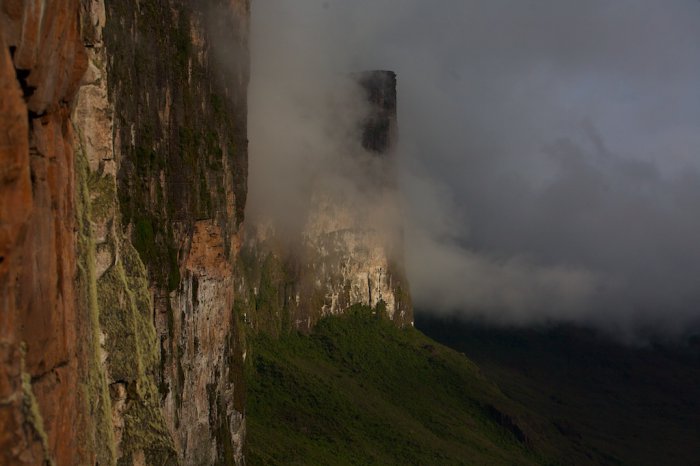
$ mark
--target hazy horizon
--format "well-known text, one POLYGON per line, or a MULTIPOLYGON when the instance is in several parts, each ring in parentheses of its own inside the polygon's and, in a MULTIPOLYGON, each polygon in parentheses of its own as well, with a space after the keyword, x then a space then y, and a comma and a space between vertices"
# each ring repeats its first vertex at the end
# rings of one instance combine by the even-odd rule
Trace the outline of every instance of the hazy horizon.
POLYGON ((311 171, 333 167, 333 151, 343 150, 343 135, 332 130, 343 127, 359 111, 352 103, 328 104, 327 94, 337 91, 339 76, 366 69, 390 69, 398 73, 399 163, 407 270, 416 306, 436 312, 485 317, 488 321, 524 324, 557 321, 591 324, 629 337, 640 333, 682 335, 697 327, 700 302, 700 86, 700 3, 695 1, 564 1, 447 1, 432 5, 418 1, 315 1, 271 0, 253 3, 250 109, 250 146, 251 214, 266 209, 294 217, 297 197, 311 171))

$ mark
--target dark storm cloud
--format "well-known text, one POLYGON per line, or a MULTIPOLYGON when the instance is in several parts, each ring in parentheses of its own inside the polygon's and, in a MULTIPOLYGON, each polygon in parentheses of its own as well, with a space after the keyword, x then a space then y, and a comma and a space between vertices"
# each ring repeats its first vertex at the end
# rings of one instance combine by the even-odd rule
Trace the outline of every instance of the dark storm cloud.
POLYGON ((695 1, 594 0, 586 1, 471 1, 367 0, 339 1, 257 0, 253 6, 253 85, 251 89, 251 186, 259 175, 259 204, 274 204, 274 195, 304 186, 304 174, 315 162, 307 145, 316 140, 316 152, 329 152, 328 132, 312 129, 323 125, 308 116, 321 90, 333 87, 336 76, 355 70, 379 68, 395 69, 399 77, 399 117, 406 237, 406 261, 415 299, 419 306, 445 312, 456 311, 508 322, 559 320, 592 322, 632 334, 651 328, 659 332, 684 333, 700 315, 700 3, 695 1), (279 148, 255 141, 276 132, 296 134, 283 142, 300 156, 279 160, 279 148), (284 167, 286 189, 274 184, 272 173, 284 167))

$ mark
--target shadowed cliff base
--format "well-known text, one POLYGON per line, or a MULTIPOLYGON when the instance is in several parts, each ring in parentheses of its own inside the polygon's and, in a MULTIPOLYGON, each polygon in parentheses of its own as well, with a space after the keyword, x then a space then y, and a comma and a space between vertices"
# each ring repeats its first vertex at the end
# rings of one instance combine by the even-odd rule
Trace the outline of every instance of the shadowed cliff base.
POLYGON ((550 439, 553 445, 561 445, 571 459, 563 464, 690 465, 700 462, 700 385, 700 340, 696 337, 682 343, 659 343, 642 347, 624 346, 593 329, 569 325, 556 325, 525 328, 492 326, 447 318, 441 319, 419 311, 416 316, 416 326, 430 337, 466 355, 477 363, 487 377, 497 383, 507 397, 537 413, 562 435, 550 439))
POLYGON ((628 348, 611 341, 590 330, 564 326, 542 330, 502 329, 418 316, 416 324, 438 342, 412 328, 398 329, 381 318, 382 313, 365 307, 354 307, 344 315, 323 318, 308 336, 293 332, 276 339, 262 333, 251 340, 246 370, 249 386, 249 464, 410 464, 471 465, 475 464, 540 465, 694 465, 700 457, 697 441, 700 413, 697 401, 700 396, 696 381, 700 373, 700 352, 696 342, 686 347, 628 348))
POLYGON ((261 334, 252 339, 246 369, 249 391, 248 418, 249 436, 248 465, 307 465, 312 464, 347 465, 458 465, 462 464, 517 465, 555 464, 547 461, 538 434, 533 428, 533 416, 504 397, 498 388, 481 375, 479 369, 465 357, 429 339, 413 328, 398 328, 387 320, 381 309, 353 306, 344 315, 322 318, 309 335, 290 333, 277 339, 261 334))

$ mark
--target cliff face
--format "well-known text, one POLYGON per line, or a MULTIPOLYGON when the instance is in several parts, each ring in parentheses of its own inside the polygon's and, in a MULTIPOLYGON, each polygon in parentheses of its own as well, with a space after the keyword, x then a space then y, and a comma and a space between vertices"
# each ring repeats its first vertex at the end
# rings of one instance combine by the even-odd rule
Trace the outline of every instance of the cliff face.
POLYGON ((106 18, 103 2, 89 2, 82 11, 83 39, 87 47, 88 67, 74 105, 73 120, 76 135, 78 228, 80 309, 89 319, 96 337, 86 355, 88 362, 88 402, 97 422, 94 430, 95 452, 99 463, 140 464, 175 464, 177 453, 161 409, 157 386, 159 355, 152 315, 153 307, 148 278, 142 261, 122 226, 117 196, 116 176, 121 162, 118 151, 113 142, 114 108, 108 97, 109 74, 106 65, 109 54, 102 37, 106 18))
POLYGON ((293 328, 308 329, 324 314, 339 313, 356 302, 373 305, 401 326, 413 321, 400 261, 400 234, 381 225, 380 217, 396 208, 392 161, 396 135, 395 78, 392 73, 369 73, 360 78, 370 109, 361 134, 364 150, 378 159, 369 181, 380 186, 372 208, 359 208, 320 184, 315 193, 306 228, 292 251, 275 249, 261 239, 240 253, 247 188, 247 113, 249 0, 164 0, 145 2, 131 0, 67 0, 63 2, 3 0, 0 4, 0 309, 0 464, 243 464, 245 439, 244 335, 247 327, 276 333, 293 328))
POLYGON ((361 144, 364 151, 354 155, 364 179, 353 180, 361 192, 361 196, 349 196, 335 186, 319 185, 312 198, 310 214, 302 236, 308 251, 310 273, 324 297, 323 313, 336 314, 357 303, 382 308, 389 318, 401 326, 413 323, 412 310, 402 263, 402 239, 396 183, 397 108, 396 103, 396 74, 390 71, 369 71, 354 76, 364 94, 367 106, 366 115, 360 123, 361 144))
POLYGON ((396 75, 389 71, 369 71, 352 76, 363 102, 358 102, 358 106, 366 107, 365 115, 357 123, 358 150, 350 145, 347 152, 335 154, 339 166, 350 167, 351 179, 347 175, 316 178, 314 183, 304 226, 297 240, 280 239, 284 234, 267 225, 252 225, 242 255, 242 265, 246 282, 239 284, 239 294, 245 297, 241 305, 246 322, 257 330, 279 333, 291 328, 309 331, 321 316, 342 313, 353 304, 363 304, 376 308, 399 326, 413 325, 412 307, 402 263, 402 237, 396 183, 396 150, 397 138, 396 75))
POLYGON ((0 223, 0 424, 0 464, 40 464, 50 460, 60 464, 78 464, 87 462, 88 454, 82 446, 90 414, 81 406, 84 401, 80 377, 84 367, 78 335, 84 334, 85 322, 76 310, 74 277, 76 266, 74 234, 74 194, 75 180, 69 107, 86 66, 86 54, 80 38, 77 0, 55 2, 35 1, 5 1, 0 4, 0 223))
POLYGON ((243 461, 244 434, 241 337, 233 311, 233 282, 239 230, 245 203, 247 162, 246 115, 248 1, 195 2, 109 2, 91 0, 60 2, 0 2, 0 168, 0 361, 0 464, 237 464, 243 461), (227 50, 214 49, 214 41, 227 50))
MULTIPOLYGON (((233 311, 235 265, 246 197, 247 141, 246 137, 248 65, 247 46, 249 6, 248 1, 166 1, 145 3, 126 0, 108 2, 105 31, 107 86, 114 111, 114 149, 117 157, 116 184, 119 206, 118 226, 133 244, 146 269, 150 320, 156 325, 152 348, 160 360, 152 372, 157 384, 156 398, 163 409, 164 419, 181 462, 185 464, 241 463, 245 429, 242 376, 242 343, 233 311)), ((126 383, 126 408, 130 400, 126 383)))

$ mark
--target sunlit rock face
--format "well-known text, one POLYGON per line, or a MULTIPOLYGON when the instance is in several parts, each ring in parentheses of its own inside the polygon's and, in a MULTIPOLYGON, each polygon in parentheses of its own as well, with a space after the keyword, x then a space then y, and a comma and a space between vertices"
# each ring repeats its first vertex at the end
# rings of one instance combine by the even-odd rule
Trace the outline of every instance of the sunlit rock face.
POLYGON ((171 294, 170 303, 180 315, 158 329, 176 342, 176 351, 164 373, 164 383, 174 385, 164 398, 166 411, 185 464, 200 464, 203 458, 212 464, 225 457, 237 464, 243 461, 243 445, 245 433, 241 363, 243 354, 236 317, 232 314, 235 296, 234 289, 234 272, 226 255, 221 227, 212 220, 202 220, 195 223, 189 252, 186 259, 181 284, 177 292, 171 294))
POLYGON ((81 40, 77 0, 58 2, 34 1, 2 1, 0 7, 0 464, 43 464, 46 460, 68 465, 89 462, 91 453, 84 443, 90 421, 88 413, 82 409, 80 378, 83 362, 80 356, 81 317, 76 310, 74 278, 76 268, 73 135, 69 119, 71 103, 86 67, 86 54, 81 40))
POLYGON ((241 337, 234 312, 236 261, 247 190, 247 110, 249 1, 245 0, 178 1, 68 0, 63 2, 7 0, 0 2, 0 336, 0 464, 120 464, 242 464, 245 432, 241 337))
POLYGON ((310 273, 315 276, 315 288, 324 298, 321 314, 336 314, 356 303, 382 307, 389 318, 402 325, 412 322, 412 313, 406 280, 402 272, 401 259, 402 246, 399 209, 396 191, 396 170, 397 117, 396 74, 390 71, 367 71, 354 76, 362 90, 367 104, 367 112, 360 123, 361 144, 364 150, 350 156, 358 157, 359 172, 364 178, 353 185, 357 195, 347 195, 343 188, 320 182, 312 197, 310 215, 303 233, 303 239, 308 251, 310 273))
POLYGON ((390 71, 371 71, 352 75, 359 89, 360 106, 365 109, 357 124, 357 148, 349 147, 347 153, 333 154, 339 159, 336 165, 349 168, 345 174, 332 173, 314 178, 304 224, 298 239, 280 238, 273 225, 260 225, 250 232, 243 250, 244 264, 252 293, 248 298, 246 312, 248 323, 255 328, 276 332, 289 328, 309 330, 321 316, 341 313, 354 304, 361 303, 375 307, 400 326, 413 324, 412 307, 402 263, 402 240, 399 206, 396 189, 396 144, 398 135, 396 113, 396 75, 390 71))
POLYGON ((243 464, 245 436, 244 337, 246 327, 275 332, 294 328, 307 329, 322 315, 341 312, 354 303, 370 304, 402 326, 413 320, 400 258, 401 245, 393 161, 397 131, 395 75, 388 72, 364 73, 356 76, 368 110, 358 129, 358 153, 337 155, 358 158, 350 163, 360 176, 346 185, 320 178, 313 190, 303 230, 295 241, 254 234, 254 246, 241 248, 247 190, 247 113, 249 0, 184 1, 74 0, 63 2, 5 0, 0 3, 0 262, 0 464, 243 464))

